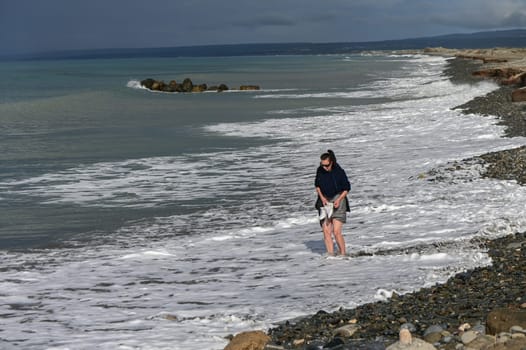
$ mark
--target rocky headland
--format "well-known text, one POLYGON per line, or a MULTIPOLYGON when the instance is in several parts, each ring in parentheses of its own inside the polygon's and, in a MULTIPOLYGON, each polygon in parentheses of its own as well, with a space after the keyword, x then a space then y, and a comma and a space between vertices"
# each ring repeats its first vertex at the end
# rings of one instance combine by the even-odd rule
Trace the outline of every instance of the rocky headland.
MULTIPOLYGON (((443 284, 402 295, 395 294, 386 301, 362 305, 354 309, 342 309, 332 312, 320 311, 314 315, 285 322, 264 332, 259 331, 242 333, 233 337, 225 349, 233 350, 327 349, 331 350, 368 349, 396 349, 498 350, 503 349, 526 350, 526 233, 518 233, 493 240, 480 240, 472 243, 477 245, 491 257, 493 265, 466 271, 456 275, 443 284)), ((512 49, 502 48, 478 50, 456 50, 441 48, 435 48, 417 51, 404 51, 399 53, 419 53, 452 57, 444 73, 455 83, 473 83, 481 79, 493 79, 501 86, 497 90, 456 107, 464 113, 475 113, 490 116, 497 116, 506 129, 506 137, 526 136, 526 102, 526 56, 526 49, 512 49)), ((482 176, 505 180, 516 180, 519 184, 526 185, 526 145, 519 148, 484 154, 471 159, 461 160, 447 167, 451 173, 474 162, 484 164, 482 176)), ((432 177, 433 170, 422 178, 432 177)), ((433 181, 441 181, 434 176, 433 181)))
MULTIPOLYGON (((498 117, 499 123, 505 127, 505 137, 526 136, 526 102, 513 96, 521 96, 526 90, 526 49, 514 49, 460 50, 455 50, 455 59, 451 60, 448 69, 444 72, 449 75, 453 82, 466 82, 484 79, 494 79, 499 85, 498 89, 484 96, 480 96, 456 108, 467 114, 471 113, 498 117), (497 74, 493 72, 508 72, 497 74)), ((467 161, 477 160, 486 165, 483 176, 503 180, 515 180, 522 185, 526 184, 526 145, 513 149, 488 153, 467 161)), ((435 49, 437 53, 443 50, 435 49)))
MULTIPOLYGON (((185 78, 180 84, 176 80, 172 80, 168 83, 166 83, 162 80, 157 80, 150 78, 148 78, 140 81, 141 86, 149 90, 154 91, 176 93, 192 93, 210 91, 221 92, 230 90, 226 84, 222 84, 209 86, 205 83, 198 84, 194 84, 190 78, 185 78)), ((257 85, 241 85, 238 90, 245 91, 259 90, 261 88, 257 85)))
POLYGON ((422 51, 424 54, 453 56, 457 58, 478 61, 482 64, 479 69, 472 71, 471 74, 475 77, 495 79, 500 85, 506 85, 512 87, 511 96, 511 101, 516 102, 526 102, 526 48, 503 48, 460 50, 441 48, 427 48, 422 51))

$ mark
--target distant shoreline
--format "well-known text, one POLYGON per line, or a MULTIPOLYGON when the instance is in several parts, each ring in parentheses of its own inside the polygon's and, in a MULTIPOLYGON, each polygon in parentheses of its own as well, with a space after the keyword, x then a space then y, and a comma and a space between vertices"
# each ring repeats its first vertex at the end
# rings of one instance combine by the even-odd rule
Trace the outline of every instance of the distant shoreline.
MULTIPOLYGON (((455 81, 475 81, 486 78, 483 75, 477 74, 473 76, 473 68, 477 72, 500 70, 505 71, 510 69, 518 74, 526 74, 526 48, 496 48, 485 50, 436 50, 437 55, 446 52, 456 58, 450 61, 449 68, 450 80, 455 81)), ((500 85, 498 89, 483 96, 479 96, 470 101, 455 108, 466 114, 478 114, 498 118, 500 123, 506 127, 504 137, 526 137, 526 109, 525 102, 512 102, 512 95, 514 91, 522 89, 523 82, 518 81, 502 85, 502 81, 509 81, 509 78, 504 77, 488 77, 495 80, 500 85)), ((526 173, 522 170, 526 168, 526 145, 517 148, 485 154, 475 158, 488 165, 488 169, 484 176, 502 180, 515 180, 522 185, 526 185, 526 173)))
POLYGON ((213 57, 246 56, 291 55, 353 54, 366 51, 381 50, 387 51, 404 50, 423 50, 428 47, 448 47, 454 49, 463 48, 467 49, 501 47, 526 47, 526 30, 521 29, 463 34, 453 34, 440 36, 364 42, 328 42, 264 43, 249 43, 166 47, 138 48, 104 48, 90 49, 60 50, 45 52, 22 52, 4 53, 0 54, 0 60, 48 60, 71 59, 100 59, 123 58, 168 57, 213 57))

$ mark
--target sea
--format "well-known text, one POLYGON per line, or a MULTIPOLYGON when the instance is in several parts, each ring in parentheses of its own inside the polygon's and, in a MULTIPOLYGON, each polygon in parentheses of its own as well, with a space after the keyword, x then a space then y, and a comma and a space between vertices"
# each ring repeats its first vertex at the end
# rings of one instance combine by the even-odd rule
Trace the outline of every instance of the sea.
POLYGON ((455 85, 443 74, 448 57, 356 53, 204 57, 80 58, 0 61, 0 349, 224 349, 229 335, 249 330, 265 330, 294 318, 388 299, 394 292, 401 294, 446 281, 453 274, 492 262, 476 242, 526 229, 524 210, 526 189, 515 182, 482 178, 483 165, 473 162, 459 168, 456 162, 486 153, 525 145, 525 138, 503 138, 504 128, 495 117, 462 113, 454 107, 499 88, 491 80, 455 85), (321 154, 331 148, 351 181, 350 210, 344 229, 348 257, 327 257, 316 212, 314 178, 321 154), (226 84, 232 90, 189 94, 153 92, 142 88, 139 81, 146 78, 181 81, 188 77, 195 83, 226 84), (259 91, 237 91, 241 84, 260 85, 259 91))

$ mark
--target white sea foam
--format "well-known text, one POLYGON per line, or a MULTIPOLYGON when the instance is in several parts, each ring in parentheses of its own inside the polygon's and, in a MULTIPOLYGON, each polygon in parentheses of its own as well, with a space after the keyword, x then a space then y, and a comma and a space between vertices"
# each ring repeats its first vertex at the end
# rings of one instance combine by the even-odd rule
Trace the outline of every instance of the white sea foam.
POLYGON ((129 80, 126 85, 128 88, 139 89, 147 90, 147 88, 141 85, 140 81, 138 80, 129 80))
MULTIPOLYGON (((3 252, 0 312, 3 316, 3 339, 22 342, 26 348, 89 349, 137 348, 222 349, 225 345, 224 335, 250 329, 266 329, 277 322, 323 309, 327 311, 391 297, 393 291, 401 293, 442 282, 456 272, 492 262, 470 239, 481 236, 498 237, 526 228, 523 212, 526 189, 514 183, 479 178, 477 164, 459 173, 451 173, 442 183, 421 175, 433 168, 442 169, 450 161, 523 144, 525 139, 501 139, 502 129, 493 118, 472 115, 464 116, 450 108, 496 88, 490 83, 456 87, 439 76, 445 62, 442 58, 411 57, 407 62, 412 68, 363 88, 371 95, 393 98, 392 102, 356 106, 345 104, 326 107, 300 107, 318 116, 307 117, 295 112, 290 117, 246 122, 219 123, 207 126, 205 132, 238 137, 262 137, 275 142, 246 149, 96 163, 31 178, 0 183, 0 190, 31 197, 44 206, 60 203, 99 208, 166 208, 175 204, 183 208, 178 214, 127 223, 96 245, 25 253, 3 252), (350 258, 324 259, 325 248, 314 211, 313 176, 319 154, 329 148, 337 150, 338 160, 349 173, 353 187, 350 194, 351 214, 344 229, 350 258), (213 199, 219 204, 207 207, 202 204, 213 199)), ((279 90, 273 98, 292 98, 279 90)), ((339 91, 339 98, 353 91, 339 91)))

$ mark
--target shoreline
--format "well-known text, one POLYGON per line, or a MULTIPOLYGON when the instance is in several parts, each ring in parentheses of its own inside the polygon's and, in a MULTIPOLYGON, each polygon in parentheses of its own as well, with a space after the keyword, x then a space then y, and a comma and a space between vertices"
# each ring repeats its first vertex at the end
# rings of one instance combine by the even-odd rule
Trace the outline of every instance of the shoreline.
POLYGON ((493 240, 486 240, 480 243, 481 248, 487 250, 493 261, 492 265, 462 272, 452 277, 445 283, 401 295, 394 294, 389 300, 361 305, 353 309, 343 309, 330 313, 320 311, 313 316, 289 321, 284 324, 269 330, 272 344, 285 349, 294 349, 294 343, 301 339, 331 349, 335 339, 334 332, 340 327, 348 325, 356 325, 355 332, 347 339, 342 339, 342 349, 383 349, 398 340, 400 328, 408 327, 416 337, 422 338, 431 327, 440 327, 452 337, 437 348, 451 349, 451 344, 459 344, 461 335, 460 326, 467 323, 480 332, 485 332, 487 314, 498 308, 520 308, 526 301, 526 232, 513 235, 493 240))
MULTIPOLYGON (((507 349, 506 343, 493 347, 488 344, 496 339, 485 335, 488 315, 492 310, 503 308, 511 312, 518 310, 526 312, 526 233, 517 233, 502 238, 490 239, 480 238, 474 242, 491 257, 493 264, 456 274, 444 283, 401 295, 394 294, 388 300, 364 304, 352 309, 341 309, 329 313, 322 310, 313 315, 291 320, 267 330, 268 342, 262 349, 383 349, 397 342, 401 328, 409 328, 414 337, 425 339, 439 349, 466 349, 464 333, 473 332, 475 341, 483 342, 482 337, 487 337, 487 349, 507 349), (466 324, 474 331, 468 331, 466 324)), ((454 83, 475 83, 489 77, 472 72, 499 67, 518 67, 526 73, 526 49, 480 50, 452 50, 440 49, 427 49, 422 52, 410 52, 451 57, 443 73, 454 83), (511 51, 513 58, 509 58, 511 51)), ((464 114, 478 114, 495 117, 506 128, 504 137, 526 136, 526 105, 521 102, 512 102, 511 95, 514 85, 501 85, 497 90, 456 107, 464 114)), ((485 173, 480 176, 504 180, 515 180, 522 185, 526 184, 526 145, 522 147, 479 155, 475 160, 487 164, 485 173)), ((518 345, 526 348, 526 336, 518 345)), ((473 159, 463 159, 460 163, 473 161, 473 159)), ((401 348, 411 349, 411 344, 401 348)))

